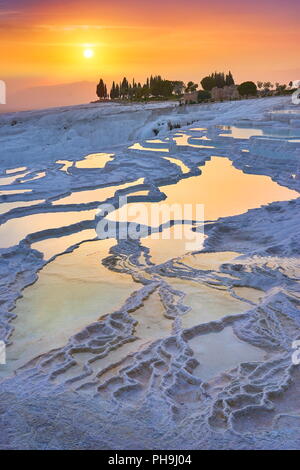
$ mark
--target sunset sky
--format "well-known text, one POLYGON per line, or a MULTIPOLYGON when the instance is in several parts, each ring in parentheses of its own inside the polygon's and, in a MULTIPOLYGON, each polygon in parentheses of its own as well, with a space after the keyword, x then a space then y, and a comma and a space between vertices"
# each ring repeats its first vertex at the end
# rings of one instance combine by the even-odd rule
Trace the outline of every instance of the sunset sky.
POLYGON ((212 1, 196 0, 97 0, 53 0, 46 2, 35 0, 0 0, 1 79, 6 80, 11 92, 31 86, 56 84, 86 80, 95 82, 101 76, 110 83, 112 79, 119 79, 125 75, 142 81, 149 74, 159 73, 166 78, 199 81, 205 75, 215 70, 231 70, 238 82, 247 79, 286 82, 300 78, 299 52, 300 34, 300 2, 296 0, 262 0, 258 1, 216 0, 212 1), (93 50, 93 57, 85 58, 83 53, 86 48, 93 50))

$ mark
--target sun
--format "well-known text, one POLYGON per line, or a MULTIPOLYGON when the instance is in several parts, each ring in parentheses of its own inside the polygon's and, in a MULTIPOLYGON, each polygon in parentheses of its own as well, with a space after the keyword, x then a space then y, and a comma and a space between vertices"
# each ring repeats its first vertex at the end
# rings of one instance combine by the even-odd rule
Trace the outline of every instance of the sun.
POLYGON ((88 59, 92 58, 94 55, 94 51, 91 49, 85 49, 83 52, 83 56, 88 59))

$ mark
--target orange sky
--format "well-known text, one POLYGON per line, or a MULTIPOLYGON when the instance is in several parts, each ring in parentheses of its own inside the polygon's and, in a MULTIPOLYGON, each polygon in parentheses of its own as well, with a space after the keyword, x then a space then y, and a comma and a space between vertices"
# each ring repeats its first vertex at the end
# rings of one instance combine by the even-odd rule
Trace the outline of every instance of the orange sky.
POLYGON ((175 1, 165 0, 121 0, 106 2, 93 0, 77 1, 73 0, 41 2, 34 0, 10 0, 10 2, 0 2, 0 18, 1 78, 7 80, 12 90, 33 85, 54 84, 87 80, 95 82, 101 76, 109 82, 125 75, 142 81, 149 74, 159 73, 167 78, 199 81, 204 75, 216 70, 231 70, 238 82, 246 79, 279 81, 286 82, 300 78, 299 53, 299 26, 300 10, 298 1, 261 0, 247 3, 234 0, 209 2, 198 0, 175 1), (85 59, 82 53, 86 44, 91 45, 94 52, 94 58, 85 59))

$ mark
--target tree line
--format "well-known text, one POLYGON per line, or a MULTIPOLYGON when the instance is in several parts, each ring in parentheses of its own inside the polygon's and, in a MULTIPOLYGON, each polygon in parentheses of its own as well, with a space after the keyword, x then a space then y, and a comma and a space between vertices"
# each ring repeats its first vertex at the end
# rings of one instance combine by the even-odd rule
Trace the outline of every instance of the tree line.
MULTIPOLYGON (((144 83, 138 82, 134 79, 130 81, 125 77, 119 82, 113 81, 110 91, 108 91, 107 85, 101 77, 96 89, 96 94, 100 100, 108 99, 115 100, 119 100, 138 101, 152 99, 167 99, 178 98, 182 96, 184 92, 189 93, 196 92, 198 88, 198 84, 190 81, 185 85, 183 81, 179 80, 168 80, 163 78, 159 75, 151 75, 144 83)), ((214 72, 204 77, 199 81, 203 89, 198 91, 198 101, 207 100, 211 99, 211 92, 214 87, 220 88, 235 85, 235 80, 230 70, 226 75, 224 72, 214 72)), ((257 88, 266 90, 270 88, 271 82, 257 82, 257 86, 253 81, 247 81, 237 86, 239 92, 241 96, 253 96, 257 94, 257 88)), ((276 84, 276 89, 280 93, 286 90, 287 86, 276 84)))
POLYGON ((215 72, 210 75, 203 78, 200 83, 204 91, 210 91, 215 87, 222 88, 225 86, 230 86, 235 84, 235 82, 232 74, 230 70, 229 73, 225 75, 223 72, 219 73, 220 72, 215 72))
POLYGON ((131 83, 125 76, 122 81, 118 83, 113 81, 109 94, 107 90, 107 87, 102 78, 100 80, 97 86, 96 92, 98 97, 102 99, 112 98, 110 99, 135 100, 147 99, 150 97, 158 98, 159 97, 168 98, 173 94, 180 96, 185 88, 183 81, 173 81, 164 79, 159 75, 155 76, 151 76, 147 78, 145 83, 136 82, 134 78, 131 83))
MULTIPOLYGON (((134 100, 149 99, 149 97, 160 98, 169 98, 173 95, 176 97, 181 96, 185 92, 193 92, 197 90, 199 84, 189 81, 186 86, 183 81, 177 80, 170 80, 164 79, 159 75, 151 76, 147 78, 145 83, 136 82, 134 78, 131 83, 125 76, 120 83, 113 81, 109 94, 108 91, 107 86, 102 78, 100 80, 97 86, 96 92, 99 99, 111 99, 134 100)), ((227 75, 216 72, 204 78, 200 82, 204 90, 210 91, 214 86, 221 87, 228 85, 234 84, 234 80, 230 70, 227 75)))

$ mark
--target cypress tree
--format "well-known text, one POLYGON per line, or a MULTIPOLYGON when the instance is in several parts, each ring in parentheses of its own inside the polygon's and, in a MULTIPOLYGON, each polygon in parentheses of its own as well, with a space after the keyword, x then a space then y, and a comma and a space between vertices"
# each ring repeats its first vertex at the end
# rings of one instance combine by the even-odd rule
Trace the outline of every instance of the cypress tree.
POLYGON ((103 99, 105 96, 105 85, 103 79, 101 78, 98 84, 96 89, 96 93, 99 98, 99 99, 103 99))
POLYGON ((110 93, 110 97, 111 99, 115 99, 116 97, 116 92, 115 83, 113 80, 112 87, 110 93))

